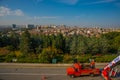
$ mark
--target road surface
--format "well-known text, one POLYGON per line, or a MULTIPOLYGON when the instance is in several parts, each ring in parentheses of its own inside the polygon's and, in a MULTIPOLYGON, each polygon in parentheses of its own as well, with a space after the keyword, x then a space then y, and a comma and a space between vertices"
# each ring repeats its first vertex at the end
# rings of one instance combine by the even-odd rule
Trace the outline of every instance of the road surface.
MULTIPOLYGON (((86 76, 74 78, 74 79, 67 76, 66 73, 66 67, 21 67, 23 66, 18 67, 12 66, 14 67, 5 66, 7 67, 3 66, 5 67, 1 66, 3 67, 0 66, 0 80, 102 80, 104 79, 100 76, 90 77, 91 76, 86 76)), ((120 78, 115 78, 117 79, 113 79, 116 80, 120 80, 120 78)))

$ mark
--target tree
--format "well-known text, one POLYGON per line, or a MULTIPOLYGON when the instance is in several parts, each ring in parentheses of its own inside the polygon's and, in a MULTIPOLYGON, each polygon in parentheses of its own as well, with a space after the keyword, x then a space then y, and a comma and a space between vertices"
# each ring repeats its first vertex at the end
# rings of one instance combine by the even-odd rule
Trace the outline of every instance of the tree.
POLYGON ((81 54, 85 54, 87 49, 87 41, 85 37, 81 35, 79 35, 78 40, 78 44, 76 45, 78 45, 77 49, 77 53, 81 54))
POLYGON ((94 55, 99 52, 98 47, 99 46, 98 43, 98 39, 95 37, 91 37, 87 39, 87 43, 88 47, 87 49, 87 53, 93 54, 94 55))
POLYGON ((114 47, 117 51, 120 46, 120 35, 116 37, 115 36, 114 43, 114 47))
POLYGON ((72 54, 85 54, 87 49, 87 40, 86 40, 86 37, 83 36, 82 35, 76 35, 76 34, 73 35, 72 38, 71 38, 72 40, 71 40, 70 53, 72 53, 72 54), (73 38, 73 39, 72 38, 73 38))
POLYGON ((12 31, 9 37, 10 39, 10 45, 8 45, 11 51, 12 50, 13 51, 18 50, 19 42, 20 42, 19 39, 19 35, 13 31, 12 31))
POLYGON ((107 53, 109 45, 107 39, 103 37, 100 38, 92 37, 88 39, 88 46, 87 53, 92 53, 94 55, 103 53, 107 53))
POLYGON ((99 47, 99 52, 103 54, 107 53, 108 51, 109 46, 108 41, 106 38, 102 37, 103 38, 99 38, 99 45, 98 49, 99 47))
POLYGON ((1 42, 1 47, 5 47, 11 44, 10 42, 10 38, 6 35, 8 34, 3 34, 1 37, 1 40, 0 44, 1 42))
POLYGON ((55 48, 51 47, 47 47, 49 48, 45 48, 43 49, 41 54, 39 54, 39 61, 45 63, 51 63, 53 58, 56 58, 60 52, 60 51, 55 48))
POLYGON ((107 33, 100 36, 103 37, 107 39, 109 46, 110 44, 108 51, 111 53, 116 53, 118 48, 119 37, 118 36, 120 36, 120 32, 111 32, 107 33), (118 37, 118 39, 116 38, 118 37))
POLYGON ((78 37, 75 33, 72 37, 73 38, 71 42, 70 49, 70 53, 73 54, 77 54, 77 47, 78 41, 77 42, 78 38, 78 37))
POLYGON ((42 49, 42 45, 43 43, 41 37, 42 36, 36 35, 32 35, 31 38, 32 43, 31 46, 32 44, 32 49, 35 54, 41 53, 42 49))
POLYGON ((32 44, 31 46, 31 41, 30 32, 29 34, 28 30, 24 30, 26 31, 21 35, 20 44, 20 50, 23 54, 27 54, 31 52, 32 49, 31 48, 32 44))
POLYGON ((50 37, 49 35, 45 36, 47 35, 43 35, 42 40, 43 38, 43 48, 47 48, 47 47, 51 46, 51 42, 50 37))
POLYGON ((70 53, 70 49, 72 40, 71 38, 73 37, 67 36, 65 38, 65 51, 63 52, 68 53, 70 53))
POLYGON ((55 39, 55 48, 62 50, 64 53, 65 44, 65 42, 64 38, 62 34, 58 34, 55 39))
POLYGON ((4 46, 1 44, 3 44, 2 39, 2 35, 0 33, 0 47, 4 46))

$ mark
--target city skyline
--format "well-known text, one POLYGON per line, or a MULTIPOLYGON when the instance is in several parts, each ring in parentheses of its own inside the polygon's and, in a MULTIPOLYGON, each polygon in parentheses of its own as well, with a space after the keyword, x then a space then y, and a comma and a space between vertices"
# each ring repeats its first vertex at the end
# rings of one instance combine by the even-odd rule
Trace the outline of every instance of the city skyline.
POLYGON ((120 15, 119 17, 120 11, 120 0, 0 0, 0 25, 17 24, 41 24, 43 25, 48 24, 62 25, 60 24, 70 25, 87 26, 111 26, 113 27, 120 26, 120 15))

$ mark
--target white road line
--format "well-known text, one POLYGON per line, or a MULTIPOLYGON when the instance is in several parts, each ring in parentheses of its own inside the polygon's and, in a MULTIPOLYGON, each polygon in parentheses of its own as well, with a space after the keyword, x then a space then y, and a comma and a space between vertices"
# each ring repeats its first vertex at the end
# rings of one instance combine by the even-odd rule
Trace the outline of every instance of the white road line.
POLYGON ((34 75, 32 76, 39 75, 48 75, 52 76, 61 75, 67 75, 65 74, 45 74, 33 73, 0 73, 0 75, 32 75, 30 76, 34 75))

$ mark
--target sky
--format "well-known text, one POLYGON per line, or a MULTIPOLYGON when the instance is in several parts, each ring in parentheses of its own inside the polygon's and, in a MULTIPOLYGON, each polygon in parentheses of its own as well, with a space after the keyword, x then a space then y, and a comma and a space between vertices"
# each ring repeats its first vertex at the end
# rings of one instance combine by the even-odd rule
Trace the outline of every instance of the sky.
POLYGON ((62 24, 66 25, 83 26, 111 26, 113 27, 120 26, 120 0, 0 0, 0 25, 7 25, 16 24, 20 25, 27 24, 46 25, 62 25, 62 24))

